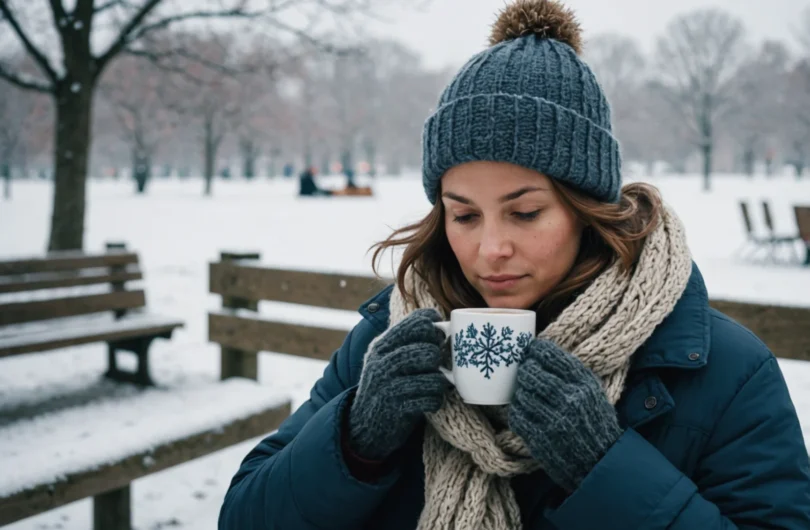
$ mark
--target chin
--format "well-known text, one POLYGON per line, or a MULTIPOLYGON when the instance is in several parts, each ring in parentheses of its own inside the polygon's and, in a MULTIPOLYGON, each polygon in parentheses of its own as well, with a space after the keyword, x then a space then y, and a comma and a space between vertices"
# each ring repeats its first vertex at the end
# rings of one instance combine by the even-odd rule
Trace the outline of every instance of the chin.
POLYGON ((534 304, 533 299, 522 294, 523 293, 507 294, 498 294, 490 293, 483 296, 484 299, 488 306, 494 308, 519 309, 530 309, 534 304))

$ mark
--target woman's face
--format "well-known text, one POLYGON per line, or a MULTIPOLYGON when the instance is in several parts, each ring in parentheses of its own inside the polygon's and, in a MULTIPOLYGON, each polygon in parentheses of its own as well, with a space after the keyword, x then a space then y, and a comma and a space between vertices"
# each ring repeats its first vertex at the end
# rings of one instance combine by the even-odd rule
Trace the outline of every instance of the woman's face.
POLYGON ((567 275, 577 256, 583 227, 572 211, 558 198, 546 176, 524 167, 502 162, 475 161, 453 167, 443 176, 441 185, 445 216, 445 226, 449 243, 467 280, 482 296, 489 307, 529 309, 547 294, 567 275))

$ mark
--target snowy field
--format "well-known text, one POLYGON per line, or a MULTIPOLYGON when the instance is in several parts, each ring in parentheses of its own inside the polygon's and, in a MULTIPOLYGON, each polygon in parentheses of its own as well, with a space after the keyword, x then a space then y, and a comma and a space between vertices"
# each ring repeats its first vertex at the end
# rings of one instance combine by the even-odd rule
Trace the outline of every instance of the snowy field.
MULTIPOLYGON (((184 319, 187 327, 176 332, 173 341, 158 341, 151 347, 153 375, 162 387, 187 386, 209 382, 218 378, 218 346, 207 343, 206 310, 218 307, 219 297, 208 294, 207 266, 223 251, 260 251, 265 264, 285 267, 370 274, 369 245, 386 236, 390 228, 419 218, 429 208, 416 174, 399 179, 381 178, 375 183, 375 198, 297 199, 295 182, 260 179, 250 183, 216 181, 212 198, 202 198, 202 181, 154 181, 145 197, 135 196, 131 182, 90 182, 85 249, 99 252, 107 241, 124 241, 141 255, 150 310, 184 319)), ((792 204, 810 204, 810 181, 784 177, 770 180, 716 177, 712 193, 702 193, 698 177, 669 177, 652 179, 684 221, 693 255, 704 275, 712 297, 810 307, 810 268, 793 265, 755 265, 733 258, 745 239, 737 203, 740 198, 753 200, 754 223, 761 227, 759 199, 770 199, 778 232, 796 232, 792 204)), ((150 476, 133 484, 135 527, 142 530, 179 527, 206 530, 215 529, 218 510, 227 485, 243 456, 255 444, 253 440, 206 458, 150 476)), ((31 407, 47 397, 82 400, 124 391, 98 380, 107 363, 104 345, 91 345, 36 355, 25 355, 0 361, 0 412, 31 407)), ((0 203, 0 257, 40 254, 46 246, 52 189, 46 182, 14 182, 13 201, 0 203)), ((273 354, 260 355, 260 381, 291 395, 294 408, 307 398, 309 388, 322 371, 324 363, 273 354)), ((83 529, 91 527, 91 503, 87 499, 7 527, 11 530, 83 529)), ((806 438, 810 439, 810 363, 780 361, 802 420, 806 438)), ((294 312, 291 308, 264 303, 262 312, 281 312, 299 320, 349 327, 360 318, 353 312, 325 311, 294 312)))

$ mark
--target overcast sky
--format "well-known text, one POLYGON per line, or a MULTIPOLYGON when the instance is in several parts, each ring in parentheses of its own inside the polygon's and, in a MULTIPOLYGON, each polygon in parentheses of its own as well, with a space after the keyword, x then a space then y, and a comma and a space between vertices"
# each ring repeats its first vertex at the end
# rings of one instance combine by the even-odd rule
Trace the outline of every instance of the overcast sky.
MULTIPOLYGON (((567 4, 576 11, 583 26, 586 38, 595 33, 608 31, 625 33, 634 36, 647 51, 652 50, 656 36, 660 34, 673 16, 698 8, 719 7, 735 14, 742 20, 752 39, 779 38, 792 42, 798 16, 806 6, 810 5, 810 0, 568 0, 567 4)), ((426 7, 418 11, 412 10, 392 11, 386 18, 394 21, 379 24, 377 30, 403 41, 423 55, 428 66, 437 67, 448 65, 458 66, 483 47, 488 37, 490 26, 500 8, 505 5, 504 0, 429 0, 426 7)), ((403 0, 402 4, 418 4, 426 0, 403 0)))

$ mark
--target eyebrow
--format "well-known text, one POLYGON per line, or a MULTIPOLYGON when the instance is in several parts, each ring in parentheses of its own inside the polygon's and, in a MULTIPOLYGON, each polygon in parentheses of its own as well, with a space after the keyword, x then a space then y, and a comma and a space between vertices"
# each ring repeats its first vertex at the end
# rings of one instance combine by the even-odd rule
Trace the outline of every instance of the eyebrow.
MULTIPOLYGON (((499 202, 504 203, 518 198, 529 192, 538 191, 549 191, 545 188, 532 186, 527 186, 509 193, 499 198, 499 202)), ((467 198, 451 192, 445 192, 441 195, 443 196, 464 204, 471 205, 472 201, 467 198)))

